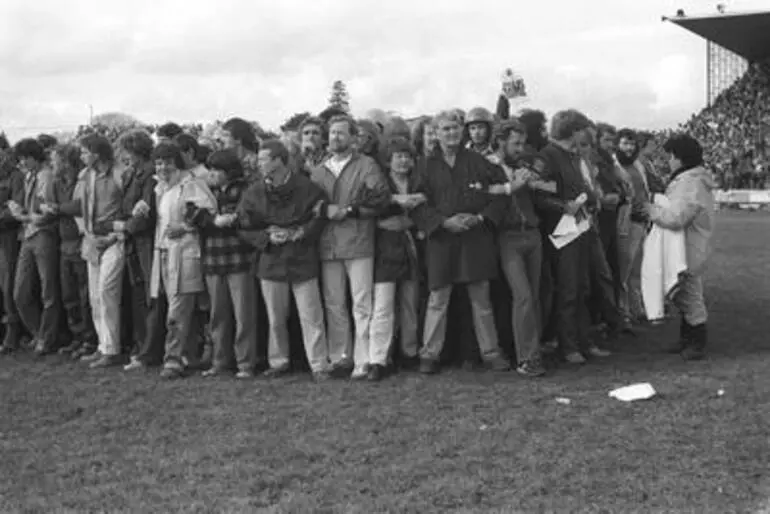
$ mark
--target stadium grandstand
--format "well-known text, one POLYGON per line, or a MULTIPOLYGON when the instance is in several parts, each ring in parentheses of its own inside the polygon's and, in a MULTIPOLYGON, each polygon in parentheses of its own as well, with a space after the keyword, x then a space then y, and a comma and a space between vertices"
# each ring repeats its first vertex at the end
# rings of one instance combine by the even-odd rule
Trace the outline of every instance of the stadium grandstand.
POLYGON ((707 158, 723 190, 746 189, 766 189, 770 184, 770 105, 767 101, 770 97, 770 11, 737 13, 726 13, 720 5, 718 14, 691 17, 681 10, 673 17, 663 17, 663 21, 671 22, 705 39, 706 43, 706 107, 680 127, 699 139, 707 151, 707 158))

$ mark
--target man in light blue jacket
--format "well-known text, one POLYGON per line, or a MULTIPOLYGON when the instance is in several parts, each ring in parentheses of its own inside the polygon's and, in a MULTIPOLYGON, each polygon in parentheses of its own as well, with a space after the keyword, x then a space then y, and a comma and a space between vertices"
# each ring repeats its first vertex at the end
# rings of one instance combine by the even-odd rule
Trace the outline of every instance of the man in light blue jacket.
POLYGON ((680 289, 673 299, 682 314, 679 342, 670 349, 675 353, 680 353, 685 360, 698 360, 704 358, 707 341, 706 325, 708 316, 703 294, 703 276, 706 261, 709 255, 715 218, 715 209, 713 191, 715 186, 711 173, 703 165, 703 150, 700 144, 689 135, 679 134, 671 137, 662 148, 667 152, 672 175, 665 193, 671 204, 667 207, 651 204, 646 204, 646 211, 651 222, 666 229, 684 231, 686 252, 687 270, 680 284, 680 289))

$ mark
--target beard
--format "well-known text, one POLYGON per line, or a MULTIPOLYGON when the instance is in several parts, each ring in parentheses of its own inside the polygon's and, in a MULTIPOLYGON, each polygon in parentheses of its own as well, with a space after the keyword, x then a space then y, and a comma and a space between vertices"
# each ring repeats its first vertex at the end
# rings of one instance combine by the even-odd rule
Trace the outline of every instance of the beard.
POLYGON ((629 154, 620 150, 619 149, 616 153, 617 158, 621 165, 626 166, 631 166, 637 159, 639 155, 639 151, 637 148, 633 153, 629 154))
POLYGON ((329 141, 329 147, 330 151, 334 153, 345 153, 351 146, 340 141, 329 141))

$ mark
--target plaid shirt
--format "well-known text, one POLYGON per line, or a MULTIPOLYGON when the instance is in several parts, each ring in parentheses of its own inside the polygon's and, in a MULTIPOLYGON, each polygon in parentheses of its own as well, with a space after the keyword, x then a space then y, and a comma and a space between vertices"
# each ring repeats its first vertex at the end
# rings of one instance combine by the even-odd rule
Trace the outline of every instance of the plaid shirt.
MULTIPOLYGON (((237 229, 233 228, 218 228, 213 223, 213 216, 206 212, 199 212, 200 218, 196 223, 201 227, 204 240, 204 250, 202 258, 203 272, 208 275, 222 275, 233 274, 251 271, 254 259, 255 248, 239 237, 237 229)), ((219 214, 226 214, 233 213, 243 193, 249 185, 243 180, 236 180, 215 191, 219 214)))

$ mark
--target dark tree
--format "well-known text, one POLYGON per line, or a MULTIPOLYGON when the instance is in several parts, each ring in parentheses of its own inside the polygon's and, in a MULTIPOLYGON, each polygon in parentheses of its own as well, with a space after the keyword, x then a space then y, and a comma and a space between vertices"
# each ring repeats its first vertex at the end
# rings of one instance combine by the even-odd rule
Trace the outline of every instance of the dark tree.
POLYGON ((340 80, 336 80, 332 86, 332 91, 329 100, 329 107, 336 107, 348 113, 350 112, 349 95, 347 88, 344 82, 340 80))

